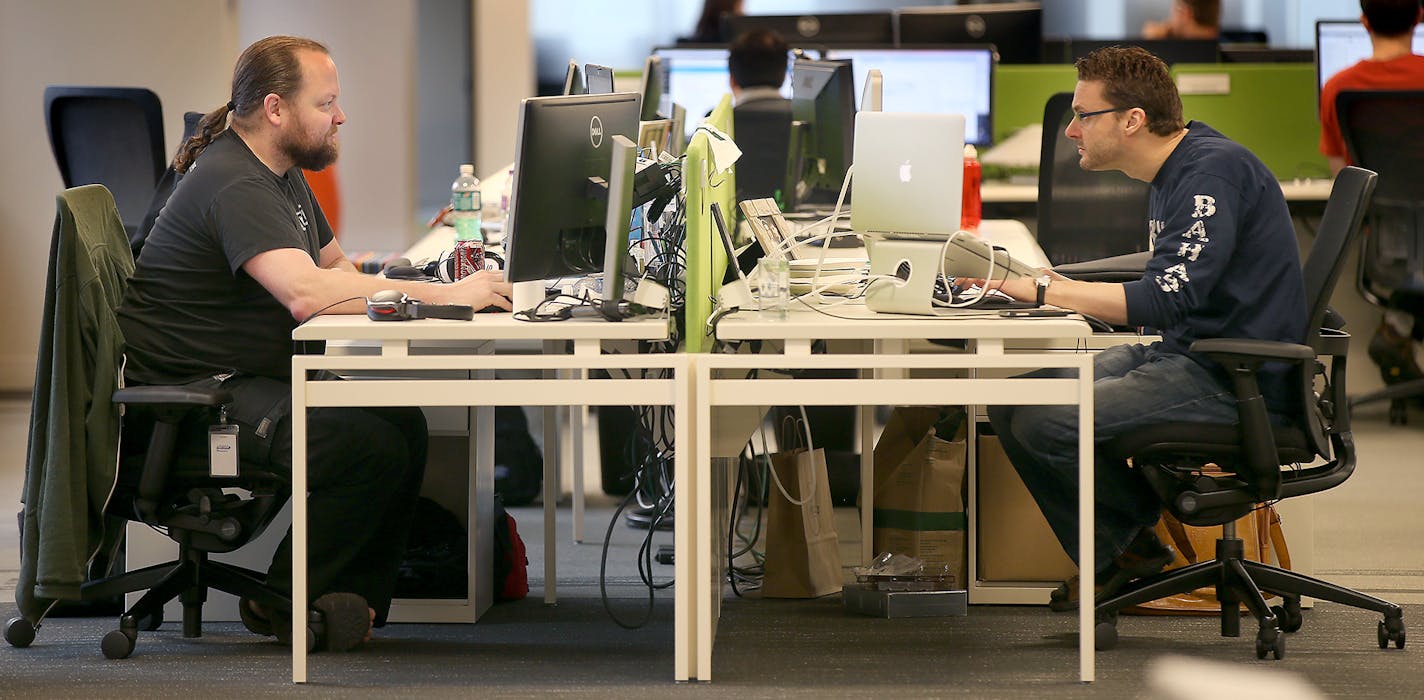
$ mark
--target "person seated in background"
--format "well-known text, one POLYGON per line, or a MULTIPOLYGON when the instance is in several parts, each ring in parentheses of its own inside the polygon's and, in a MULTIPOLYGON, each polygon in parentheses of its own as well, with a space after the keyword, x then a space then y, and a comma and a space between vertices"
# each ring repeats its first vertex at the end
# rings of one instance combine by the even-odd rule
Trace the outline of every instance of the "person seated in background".
POLYGON ((701 12, 693 34, 684 40, 693 43, 724 43, 728 38, 723 35, 722 20, 723 15, 743 15, 743 0, 705 0, 703 8, 701 12))
MULTIPOLYGON (((1081 168, 1092 171, 1116 170, 1150 185, 1147 230, 1153 254, 1141 279, 1126 283, 1074 281, 1044 271, 1038 279, 1018 278, 993 284, 1011 296, 1075 310, 1113 324, 1149 327, 1163 338, 1149 345, 1133 343, 1108 348, 1094 356, 1094 440, 1100 445, 1147 425, 1171 421, 1235 424, 1238 414, 1229 376, 1215 361, 1189 349, 1200 338, 1229 337, 1300 343, 1305 336, 1306 299, 1296 236, 1282 190, 1270 170, 1253 154, 1202 122, 1183 123, 1180 95, 1164 62, 1139 47, 1108 47, 1078 60, 1071 120, 1064 133, 1077 144, 1081 168)), ((987 413, 1006 453, 1070 557, 1078 562, 1078 423, 1076 406, 991 406, 987 413)), ((1099 450, 1094 471, 1096 489, 1095 572, 1081 572, 1082 580, 1095 575, 1105 597, 1132 579, 1160 572, 1175 556, 1153 533, 1162 506, 1141 472, 1099 450)), ((1271 413, 1291 415, 1294 378, 1286 367, 1263 368, 1260 385, 1271 413)), ((1058 612, 1076 608, 1081 586, 1076 576, 1052 595, 1050 606, 1058 612)), ((1063 376, 1068 370, 1041 370, 1031 376, 1063 376)))
MULTIPOLYGON (((1348 157, 1336 110, 1336 99, 1343 90, 1424 90, 1424 56, 1412 53, 1412 38, 1416 26, 1424 17, 1424 11, 1419 0, 1360 0, 1361 20, 1369 35, 1372 47, 1372 55, 1335 74, 1322 86, 1320 109, 1321 132, 1320 151, 1326 158, 1333 176, 1349 163, 1348 157)), ((1397 309, 1385 309, 1383 318, 1369 346, 1369 356, 1379 366, 1383 380, 1390 384, 1424 378, 1424 374, 1415 357, 1415 343, 1424 333, 1424 324, 1414 314, 1397 309)))
MULTIPOLYGON (((174 171, 185 174, 160 212, 129 282, 118 315, 126 346, 124 376, 131 384, 184 384, 198 382, 227 389, 234 397, 226 410, 239 429, 238 446, 243 462, 289 476, 292 468, 291 381, 294 327, 319 313, 364 314, 366 298, 388 288, 434 303, 509 308, 510 285, 483 271, 449 285, 383 279, 358 273, 341 248, 302 171, 319 171, 337 161, 342 110, 336 68, 326 47, 310 39, 276 35, 254 42, 236 60, 229 101, 205 115, 174 161, 174 171)), ((386 619, 425 465, 427 426, 419 407, 330 408, 308 410, 309 539, 308 588, 312 605, 326 612, 324 648, 342 651, 361 645, 386 619)), ((286 612, 263 609, 243 600, 243 620, 253 632, 283 636, 286 612)), ((290 530, 271 561, 266 582, 281 591, 291 591, 292 561, 290 530)))
POLYGON ((1145 24, 1142 31, 1143 39, 1216 39, 1220 32, 1220 0, 1173 0, 1173 7, 1167 19, 1163 21, 1150 21, 1145 24))
POLYGON ((766 30, 753 30, 738 36, 731 44, 728 58, 729 80, 734 106, 739 107, 755 103, 781 103, 789 112, 790 102, 780 94, 780 89, 786 78, 789 46, 777 32, 766 30))

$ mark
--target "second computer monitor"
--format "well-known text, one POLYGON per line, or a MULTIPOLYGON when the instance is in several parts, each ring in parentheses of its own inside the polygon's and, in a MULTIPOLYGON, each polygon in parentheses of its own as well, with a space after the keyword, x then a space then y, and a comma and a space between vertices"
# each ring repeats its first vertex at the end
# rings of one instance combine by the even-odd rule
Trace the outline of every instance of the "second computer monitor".
POLYGON ((966 142, 981 147, 991 144, 994 60, 992 46, 958 48, 852 49, 829 49, 825 55, 830 60, 852 60, 855 69, 856 95, 863 92, 862 82, 868 70, 879 69, 883 77, 883 111, 941 114, 961 114, 966 116, 966 142))
POLYGON ((517 156, 511 200, 510 229, 507 233, 507 279, 513 283, 587 274, 602 271, 604 264, 607 195, 590 188, 590 178, 607 181, 612 167, 612 135, 637 138, 640 95, 629 93, 528 98, 522 101, 517 138, 517 156))
POLYGON ((905 8, 897 12, 898 43, 902 46, 918 44, 993 44, 997 48, 1002 62, 1011 64, 1038 63, 1040 59, 1042 10, 1039 2, 1003 2, 939 7, 905 8))
MULTIPOLYGON (((1317 109, 1319 102, 1319 91, 1327 81, 1337 73, 1372 55, 1373 49, 1368 33, 1361 22, 1353 20, 1317 20, 1316 25, 1316 35, 1317 109)), ((1415 25, 1412 41, 1412 51, 1417 54, 1424 53, 1424 25, 1415 25)))
POLYGON ((803 181, 814 190, 839 192, 852 157, 855 108, 855 90, 852 65, 849 61, 829 61, 797 60, 793 66, 792 103, 793 119, 809 126, 804 151, 806 156, 803 181))
MULTIPOLYGON (((728 63, 729 50, 721 47, 667 48, 660 47, 654 50, 662 65, 665 78, 664 94, 671 102, 681 105, 687 110, 686 129, 694 129, 720 100, 723 96, 731 91, 728 63)), ((790 79, 782 83, 781 93, 784 97, 791 98, 790 79)), ((788 55, 788 76, 791 61, 788 55)))

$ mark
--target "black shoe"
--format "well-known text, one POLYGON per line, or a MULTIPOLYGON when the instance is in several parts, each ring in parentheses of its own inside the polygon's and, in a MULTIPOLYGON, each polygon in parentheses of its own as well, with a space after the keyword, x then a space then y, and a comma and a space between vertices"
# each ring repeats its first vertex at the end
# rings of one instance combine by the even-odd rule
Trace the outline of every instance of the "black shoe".
MULTIPOLYGON (((1176 554, 1172 548, 1162 543, 1151 528, 1143 528, 1123 552, 1114 558, 1105 569, 1096 575, 1095 598, 1100 600, 1112 597, 1126 584, 1133 580, 1158 573, 1175 560, 1176 554)), ((1050 594, 1049 609, 1055 612, 1068 612, 1078 609, 1080 578, 1074 575, 1050 594)))

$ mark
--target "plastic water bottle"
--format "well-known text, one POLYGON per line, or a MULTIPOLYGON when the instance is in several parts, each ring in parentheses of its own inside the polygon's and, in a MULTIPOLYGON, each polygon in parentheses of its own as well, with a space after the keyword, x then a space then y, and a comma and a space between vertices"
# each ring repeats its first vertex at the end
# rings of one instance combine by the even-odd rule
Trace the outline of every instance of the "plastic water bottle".
POLYGON ((506 175, 501 191, 499 207, 501 213, 503 225, 503 234, 508 241, 510 225, 512 192, 514 176, 514 168, 511 167, 507 170, 506 175))
POLYGON ((451 190, 451 202, 455 232, 453 276, 457 280, 466 277, 484 269, 483 238, 481 228, 481 211, 482 203, 478 180, 474 177, 472 164, 462 164, 458 178, 453 182, 451 190))
POLYGON ((977 158, 977 151, 973 145, 969 144, 964 147, 964 164, 962 204, 960 229, 977 233, 982 219, 982 206, 981 191, 982 167, 977 158))

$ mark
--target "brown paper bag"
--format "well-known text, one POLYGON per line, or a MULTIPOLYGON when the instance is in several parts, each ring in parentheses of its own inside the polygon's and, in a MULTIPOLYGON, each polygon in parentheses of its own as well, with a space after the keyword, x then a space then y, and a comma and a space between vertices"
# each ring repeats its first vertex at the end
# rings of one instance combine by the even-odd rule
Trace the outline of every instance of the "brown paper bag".
POLYGON ((809 451, 800 448, 771 455, 771 464, 777 478, 786 490, 786 496, 773 484, 769 487, 764 570, 762 596, 770 598, 812 598, 842 591, 842 575, 838 536, 835 529, 827 469, 823 449, 809 451), (795 502, 786 500, 789 494, 795 502))
MULTIPOLYGON (((1264 506, 1237 520, 1237 535, 1243 542, 1244 556, 1248 559, 1278 566, 1287 569, 1291 569, 1290 556, 1278 515, 1273 506, 1264 506)), ((1217 539, 1221 536, 1221 526, 1197 527, 1182 524, 1165 509, 1156 527, 1156 533, 1161 541, 1173 544, 1177 552, 1176 558, 1166 569, 1171 570, 1214 558, 1217 539)), ((1214 587, 1205 587, 1147 602, 1124 611, 1135 614, 1219 614, 1220 606, 1214 587)), ((1265 593, 1268 602, 1275 598, 1275 594, 1265 593)))
POLYGON ((966 463, 966 441, 962 427, 951 442, 935 436, 935 425, 945 413, 938 407, 899 407, 893 412, 874 450, 874 470, 873 545, 876 553, 889 552, 918 557, 930 568, 945 567, 954 578, 953 587, 960 589, 966 588, 967 550, 967 520, 963 495, 966 463))

